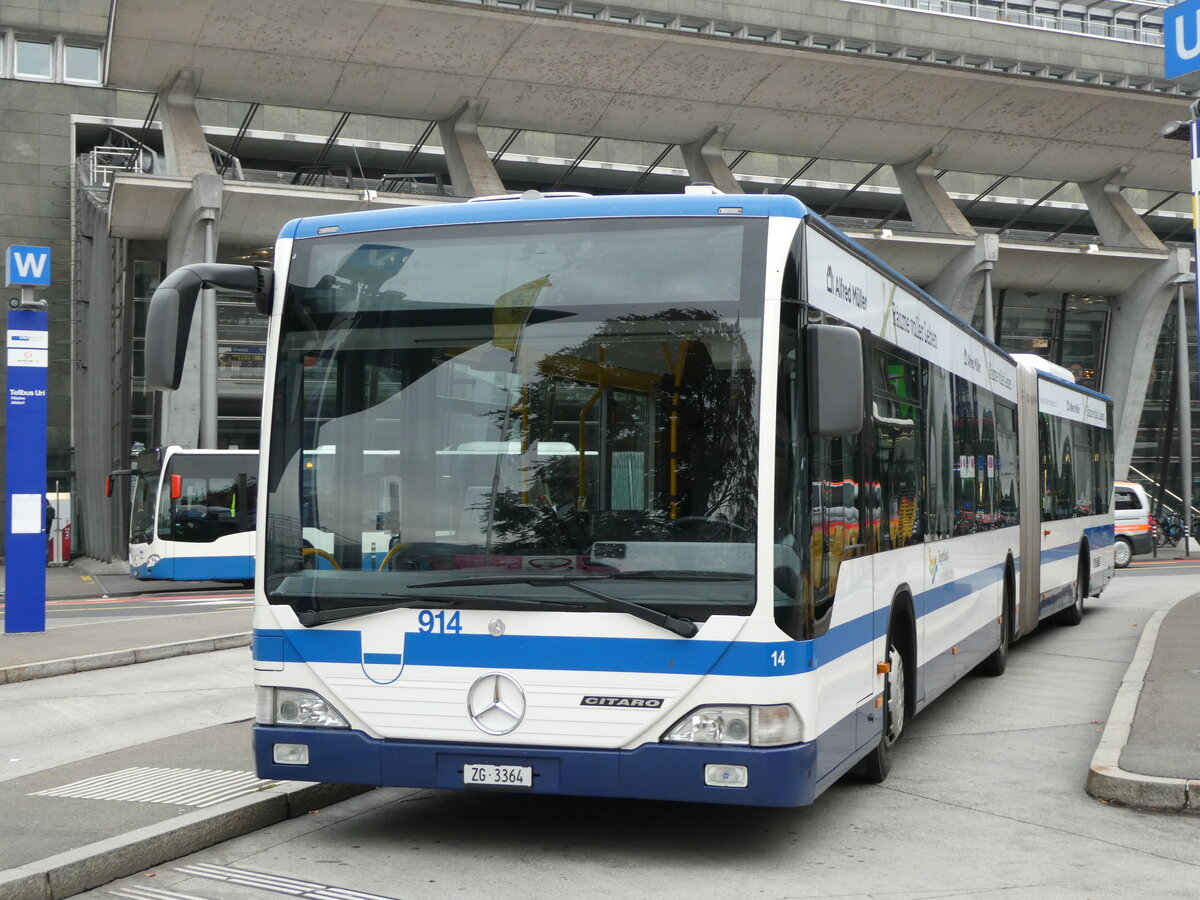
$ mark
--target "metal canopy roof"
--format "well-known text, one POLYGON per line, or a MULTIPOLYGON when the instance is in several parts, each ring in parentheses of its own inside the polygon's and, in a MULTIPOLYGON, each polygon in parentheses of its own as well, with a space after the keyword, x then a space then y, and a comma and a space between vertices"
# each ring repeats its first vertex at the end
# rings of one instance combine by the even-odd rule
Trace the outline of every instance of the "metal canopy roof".
POLYGON ((1127 165, 1126 186, 1189 191, 1187 146, 1158 136, 1164 121, 1186 118, 1186 98, 954 68, 936 65, 663 31, 424 0, 156 0, 115 0, 111 32, 109 86, 157 92, 183 67, 196 71, 201 97, 429 120, 450 116, 466 97, 484 101, 480 124, 662 143, 681 143, 701 138, 717 123, 731 126, 725 146, 764 152, 892 164, 906 162, 944 144, 938 168, 1069 181, 1097 179, 1127 165))

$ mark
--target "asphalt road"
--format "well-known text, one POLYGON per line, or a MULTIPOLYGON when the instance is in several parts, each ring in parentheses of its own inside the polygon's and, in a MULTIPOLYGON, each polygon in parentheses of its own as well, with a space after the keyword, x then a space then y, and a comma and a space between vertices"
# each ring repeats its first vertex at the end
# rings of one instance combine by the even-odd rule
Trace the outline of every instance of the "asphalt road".
POLYGON ((631 898, 946 898, 1192 898, 1200 894, 1200 819, 1105 806, 1084 793, 1085 776, 1111 704, 1147 618, 1166 601, 1195 592, 1197 561, 1131 565, 1101 599, 1090 602, 1081 626, 1045 628, 1013 647, 1007 674, 999 679, 969 677, 911 722, 890 778, 881 786, 843 780, 806 809, 765 810, 624 801, 389 789, 374 791, 311 815, 288 821, 82 895, 90 898, 150 900, 262 900, 283 895, 345 898, 631 898))

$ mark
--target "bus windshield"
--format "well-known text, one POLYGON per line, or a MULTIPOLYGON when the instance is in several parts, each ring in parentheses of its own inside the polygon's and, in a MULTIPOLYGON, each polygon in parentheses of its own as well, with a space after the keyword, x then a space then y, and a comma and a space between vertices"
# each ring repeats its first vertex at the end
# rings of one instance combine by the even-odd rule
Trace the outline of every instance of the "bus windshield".
POLYGON ((148 543, 153 540, 154 534, 158 486, 161 473, 161 465, 158 455, 152 451, 144 451, 139 455, 132 483, 132 502, 129 538, 130 543, 148 543))
POLYGON ((754 603, 757 444, 756 408, 760 366, 765 221, 731 218, 615 219, 446 226, 308 239, 295 243, 289 270, 273 393, 265 585, 269 602, 291 604, 297 613, 370 612, 393 604, 603 610, 607 598, 698 620, 717 613, 748 614, 754 603))

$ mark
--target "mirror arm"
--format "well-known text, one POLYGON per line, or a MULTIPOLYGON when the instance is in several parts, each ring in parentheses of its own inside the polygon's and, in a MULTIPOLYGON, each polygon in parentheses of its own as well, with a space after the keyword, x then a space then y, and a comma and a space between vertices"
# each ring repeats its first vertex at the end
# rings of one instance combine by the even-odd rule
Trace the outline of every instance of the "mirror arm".
POLYGON ((201 289, 217 288, 253 294, 258 312, 269 315, 273 295, 274 275, 272 270, 256 266, 207 263, 200 263, 179 267, 158 285, 150 301, 146 322, 145 378, 148 387, 159 390, 176 390, 181 382, 185 354, 196 302, 201 289))

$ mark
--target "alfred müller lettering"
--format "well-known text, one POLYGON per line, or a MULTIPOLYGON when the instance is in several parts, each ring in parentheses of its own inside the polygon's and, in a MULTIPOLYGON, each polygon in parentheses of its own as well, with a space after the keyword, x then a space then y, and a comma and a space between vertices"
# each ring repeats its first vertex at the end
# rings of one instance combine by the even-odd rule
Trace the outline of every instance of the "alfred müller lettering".
POLYGON ((827 266, 826 287, 827 291, 845 302, 850 304, 861 310, 866 310, 868 303, 868 296, 865 288, 851 283, 840 275, 835 275, 832 266, 827 266))

